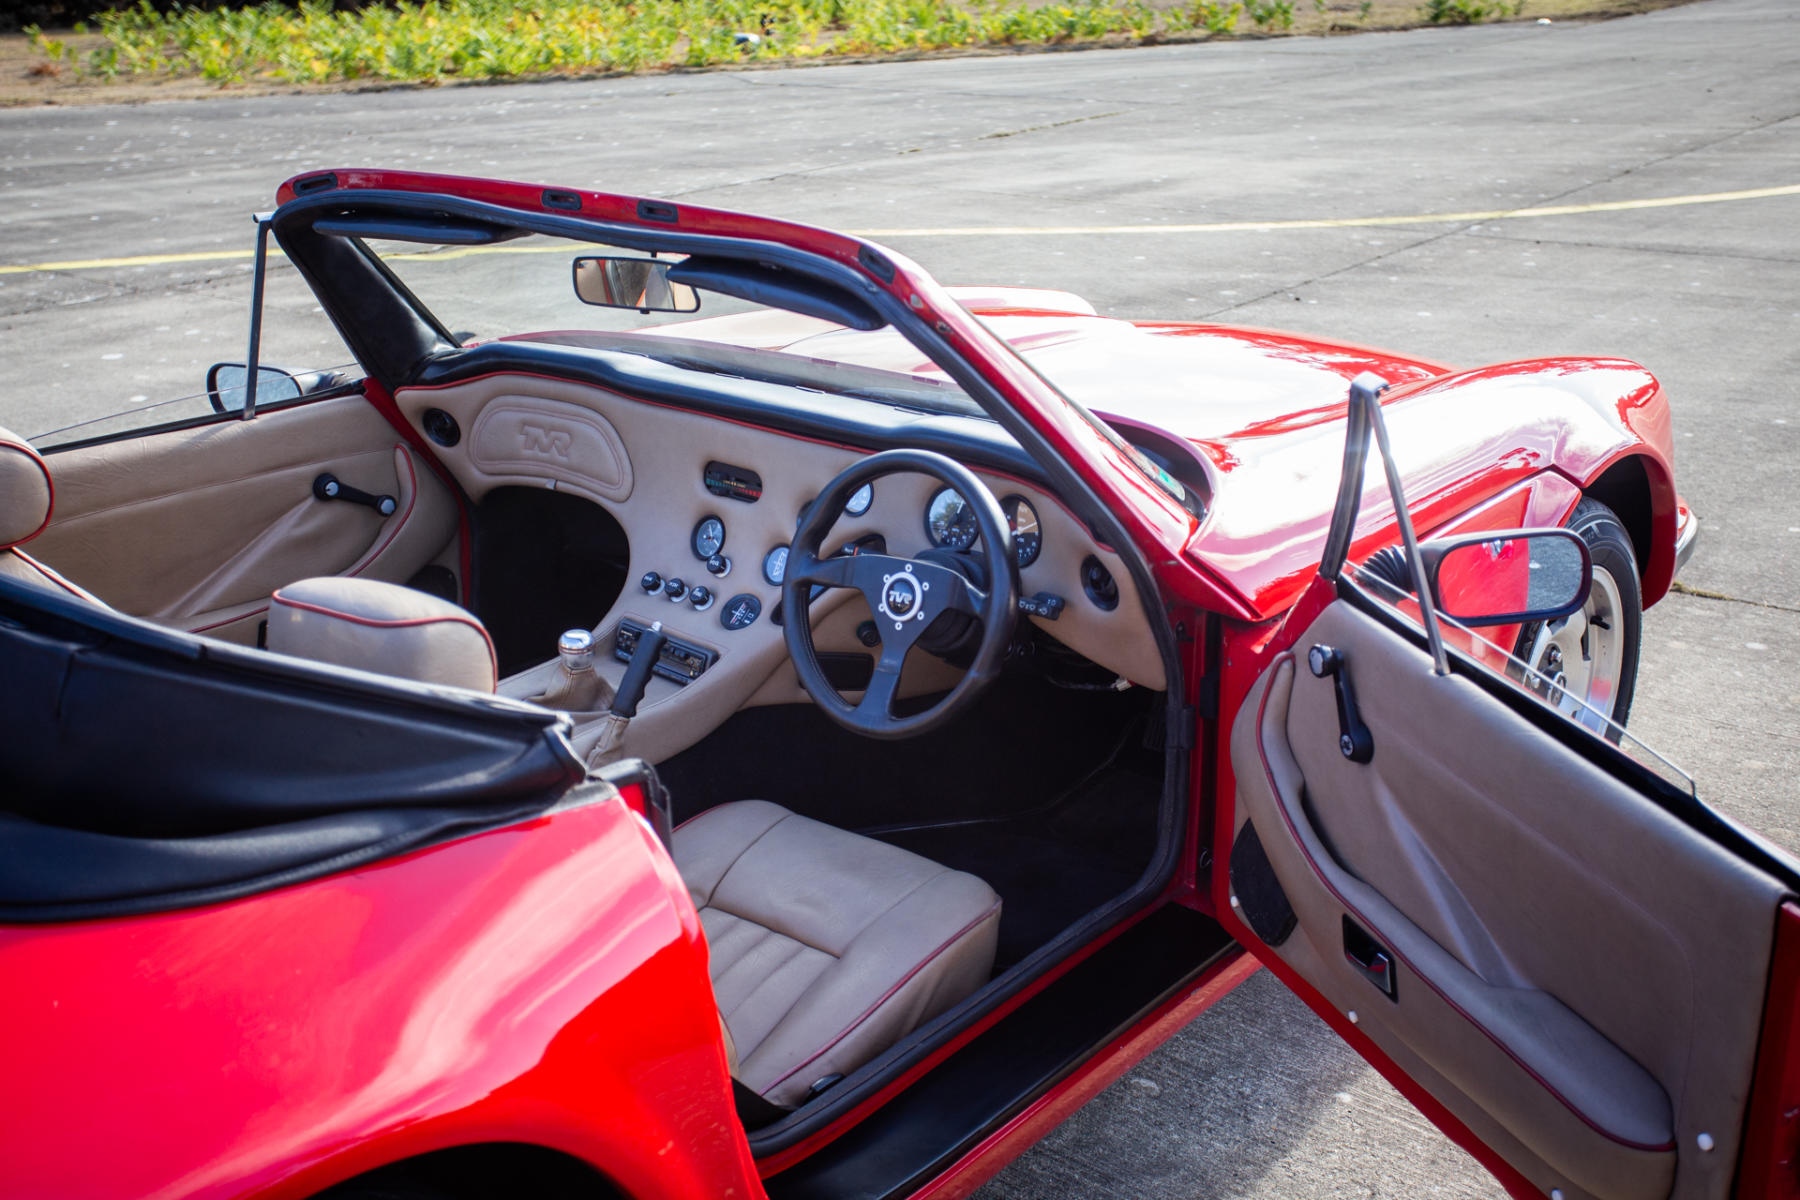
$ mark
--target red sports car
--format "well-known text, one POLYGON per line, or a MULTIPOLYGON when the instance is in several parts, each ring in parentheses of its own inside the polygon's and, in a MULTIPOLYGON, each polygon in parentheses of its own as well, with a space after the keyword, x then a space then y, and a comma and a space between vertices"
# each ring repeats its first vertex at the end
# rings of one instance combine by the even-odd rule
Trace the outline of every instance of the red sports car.
POLYGON ((0 431, 0 779, 0 1193, 8 1197, 961 1196, 1263 964, 1517 1195, 1614 1200, 1794 1195, 1800 1088, 1800 865, 1722 818, 1626 734, 1644 607, 1665 594, 1697 528, 1673 487, 1668 406, 1653 376, 1629 361, 1559 358, 1468 370, 1270 331, 1104 318, 1067 293, 942 286, 888 249, 814 228, 652 199, 395 171, 343 170, 295 177, 261 218, 247 361, 215 367, 203 396, 28 440, 0 431), (356 363, 306 371, 263 365, 263 292, 298 273, 356 363))

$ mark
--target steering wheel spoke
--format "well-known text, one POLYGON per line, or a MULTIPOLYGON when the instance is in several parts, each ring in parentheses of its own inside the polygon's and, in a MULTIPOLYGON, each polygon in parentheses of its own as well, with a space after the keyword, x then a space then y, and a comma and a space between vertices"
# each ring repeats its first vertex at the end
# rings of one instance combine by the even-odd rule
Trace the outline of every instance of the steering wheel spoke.
POLYGON ((855 710, 867 723, 890 722, 895 718, 891 707, 898 692, 905 658, 911 641, 906 646, 885 649, 855 710))
POLYGON ((854 558, 841 556, 822 558, 796 550, 791 553, 784 571, 784 579, 793 579, 800 583, 828 587, 862 587, 854 558))

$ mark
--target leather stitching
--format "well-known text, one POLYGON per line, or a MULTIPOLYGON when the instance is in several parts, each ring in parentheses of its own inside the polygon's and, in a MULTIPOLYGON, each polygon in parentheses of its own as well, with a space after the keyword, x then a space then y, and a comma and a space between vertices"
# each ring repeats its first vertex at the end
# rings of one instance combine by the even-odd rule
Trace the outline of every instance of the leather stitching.
POLYGON ((763 1089, 765 1094, 784 1083, 838 1046, 860 1026, 871 1018, 900 992, 923 970, 957 943, 999 913, 1003 902, 997 899, 994 904, 954 934, 925 957, 863 1012, 813 1054, 763 1089))

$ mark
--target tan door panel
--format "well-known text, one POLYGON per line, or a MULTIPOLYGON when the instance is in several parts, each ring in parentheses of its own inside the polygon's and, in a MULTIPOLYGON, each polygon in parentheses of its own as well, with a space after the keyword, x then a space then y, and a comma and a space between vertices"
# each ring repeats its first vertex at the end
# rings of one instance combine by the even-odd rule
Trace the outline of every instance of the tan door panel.
POLYGON ((1466 677, 1434 675, 1428 654, 1341 601, 1324 612, 1254 687, 1232 730, 1237 838, 1257 837, 1298 924, 1272 949, 1373 1040, 1403 1070, 1544 1191, 1617 1200, 1728 1195, 1751 1078, 1775 919, 1784 889, 1536 727, 1466 677), (1372 762, 1357 765, 1341 755, 1334 685, 1307 670, 1303 658, 1314 643, 1341 651, 1376 748, 1372 762), (1349 958, 1346 943, 1360 929, 1395 963, 1392 998, 1349 958))
POLYGON ((451 492, 362 397, 347 397, 258 415, 253 421, 209 425, 53 454, 48 458, 57 491, 52 522, 32 547, 44 560, 115 608, 164 623, 242 641, 251 640, 273 589, 309 576, 351 574, 399 582, 433 559, 457 533, 457 511, 451 492), (324 471, 365 492, 395 496, 397 512, 386 519, 364 505, 316 500, 311 483, 324 471))

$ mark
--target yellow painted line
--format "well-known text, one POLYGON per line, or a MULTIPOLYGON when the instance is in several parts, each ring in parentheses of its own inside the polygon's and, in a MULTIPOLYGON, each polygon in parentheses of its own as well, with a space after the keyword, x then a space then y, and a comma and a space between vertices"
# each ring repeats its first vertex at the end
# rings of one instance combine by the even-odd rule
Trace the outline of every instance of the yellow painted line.
MULTIPOLYGON (((1062 226, 919 227, 855 230, 853 236, 884 238, 919 237, 998 237, 1147 234, 1168 235, 1470 223, 1693 206, 1800 194, 1800 184, 1742 190, 1620 201, 1510 209, 1403 215, 1216 223, 1062 226)), ((253 251, 245 249, 0 265, 0 276, 42 272, 114 269, 160 265, 251 260, 253 251)), ((461 247, 386 256, 398 260, 446 261, 480 255, 568 253, 567 246, 503 246, 461 247)), ((271 248, 272 257, 281 251, 271 248)))
POLYGON ((1194 224, 1158 224, 1094 226, 897 228, 858 231, 861 237, 922 237, 1224 233, 1300 229, 1319 229, 1465 223, 1676 207, 1800 194, 1800 185, 1623 201, 1515 209, 1408 215, 1194 224))

